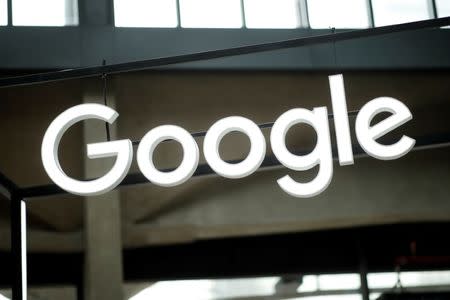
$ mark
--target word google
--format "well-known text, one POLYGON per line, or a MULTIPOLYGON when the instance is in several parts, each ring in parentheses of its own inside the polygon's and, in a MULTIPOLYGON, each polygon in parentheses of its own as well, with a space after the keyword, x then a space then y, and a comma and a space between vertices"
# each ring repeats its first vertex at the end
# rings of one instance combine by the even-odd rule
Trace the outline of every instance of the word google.
MULTIPOLYGON (((327 108, 317 107, 312 110, 301 108, 292 109, 282 114, 273 125, 270 135, 270 144, 274 154, 281 164, 289 169, 297 171, 309 170, 319 164, 319 171, 315 178, 309 182, 303 183, 297 182, 287 175, 277 180, 280 187, 290 195, 303 198, 315 196, 325 190, 331 182, 333 171, 332 151, 327 108), (317 142, 312 152, 305 155, 295 155, 287 149, 285 139, 288 131, 294 124, 304 123, 313 127, 317 135, 317 142)), ((128 172, 133 158, 132 143, 129 139, 90 144, 86 145, 88 158, 116 157, 115 163, 109 172, 102 177, 88 181, 79 181, 67 176, 60 166, 58 158, 58 148, 62 137, 69 127, 80 121, 88 119, 99 119, 112 124, 118 116, 117 112, 106 106, 95 104, 82 104, 73 107, 60 114, 49 126, 43 139, 41 153, 43 165, 50 178, 60 187, 70 193, 86 196, 105 193, 115 188, 124 178, 128 172)), ((266 155, 266 142, 260 128, 251 120, 238 116, 231 116, 218 121, 208 130, 204 139, 203 151, 206 161, 216 173, 224 177, 236 179, 246 177, 258 169, 266 155), (233 164, 222 160, 219 153, 219 146, 223 137, 229 133, 237 131, 247 135, 250 141, 250 152, 243 161, 233 164)), ((193 175, 199 163, 199 149, 197 143, 189 132, 179 126, 163 125, 150 130, 142 139, 137 150, 137 162, 140 170, 149 181, 160 186, 170 187, 184 183, 193 175), (157 169, 153 162, 153 153, 158 144, 166 140, 174 140, 180 143, 183 149, 182 163, 174 171, 164 172, 157 169)), ((404 135, 395 143, 391 145, 380 144, 375 140, 412 119, 411 111, 401 101, 387 97, 381 97, 372 100, 361 108, 356 118, 355 131, 358 142, 367 154, 381 160, 392 160, 407 154, 415 144, 415 140, 404 135), (373 118, 381 112, 390 112, 390 116, 374 125, 370 125, 373 118)), ((339 161, 340 165, 349 165, 354 163, 344 84, 342 75, 334 75, 329 78, 339 161)))

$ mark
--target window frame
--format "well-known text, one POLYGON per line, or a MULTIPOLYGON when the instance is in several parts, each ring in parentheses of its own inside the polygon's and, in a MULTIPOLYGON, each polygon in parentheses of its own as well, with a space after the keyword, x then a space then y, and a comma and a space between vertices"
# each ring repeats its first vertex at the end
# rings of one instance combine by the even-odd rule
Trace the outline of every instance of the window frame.
MULTIPOLYGON (((275 28, 269 27, 253 28, 249 28, 247 24, 244 0, 240 0, 240 8, 242 24, 242 27, 182 27, 181 18, 180 0, 175 0, 176 4, 176 8, 177 26, 173 27, 168 27, 154 26, 150 27, 144 26, 140 27, 128 26, 115 26, 115 14, 114 1, 111 1, 111 14, 111 26, 115 28, 142 28, 151 30, 152 29, 206 29, 219 30, 223 29, 242 30, 278 30, 313 29, 311 26, 307 0, 297 0, 298 6, 298 22, 299 26, 295 28, 275 28)), ((80 12, 80 8, 82 8, 83 2, 89 0, 73 0, 77 7, 73 15, 74 19, 74 22, 67 22, 63 25, 13 25, 13 0, 6 0, 7 12, 7 23, 0 26, 0 27, 74 27, 83 25, 83 19, 80 12)), ((367 13, 369 24, 368 28, 375 28, 375 15, 373 7, 373 0, 365 0, 367 7, 367 13)), ((429 15, 431 19, 439 18, 439 14, 437 0, 426 0, 429 15)), ((358 29, 356 28, 344 28, 347 29, 358 29)))

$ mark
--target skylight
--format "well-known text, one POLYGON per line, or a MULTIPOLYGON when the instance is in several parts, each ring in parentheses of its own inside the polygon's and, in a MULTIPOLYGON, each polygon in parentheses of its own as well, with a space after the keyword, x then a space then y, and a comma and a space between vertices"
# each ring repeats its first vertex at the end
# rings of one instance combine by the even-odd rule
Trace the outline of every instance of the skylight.
POLYGON ((344 1, 328 0, 308 0, 308 15, 311 28, 317 28, 315 29, 326 28, 367 28, 370 26, 369 17, 369 11, 366 0, 348 0, 344 1))
POLYGON ((445 17, 450 16, 450 1, 448 0, 436 0, 437 13, 438 17, 445 17))
POLYGON ((176 0, 114 0, 115 22, 115 26, 120 27, 178 27, 177 8, 176 0))
POLYGON ((4 26, 8 24, 7 7, 7 0, 0 0, 0 26, 4 26))
POLYGON ((381 26, 404 23, 428 19, 432 18, 432 11, 429 5, 429 0, 372 0, 373 11, 374 15, 375 26, 381 26))
POLYGON ((13 25, 18 26, 63 26, 78 25, 78 8, 76 0, 13 0, 12 3, 13 20, 13 25))
POLYGON ((243 26, 241 4, 240 0, 179 0, 180 2, 181 26, 188 28, 239 28, 243 26))
POLYGON ((299 27, 299 6, 297 0, 245 0, 244 3, 246 26, 249 28, 295 28, 299 27))
MULTIPOLYGON (((154 283, 129 299, 133 300, 156 299, 154 300, 167 299, 203 300, 260 297, 287 299, 336 300, 362 300, 361 294, 354 292, 361 287, 360 274, 331 274, 298 276, 298 281, 283 283, 278 277, 239 278, 231 279, 162 281, 154 283), (327 290, 334 293, 330 295, 305 297, 307 293, 322 292, 326 294, 327 290), (290 298, 282 296, 290 294, 290 298), (338 290, 341 295, 337 295, 338 290)), ((402 272, 398 274, 393 272, 368 274, 368 283, 369 289, 378 289, 377 293, 371 293, 370 298, 376 300, 383 291, 392 291, 399 277, 403 287, 426 287, 433 286, 437 289, 448 286, 450 282, 450 271, 423 271, 421 272, 402 272)))

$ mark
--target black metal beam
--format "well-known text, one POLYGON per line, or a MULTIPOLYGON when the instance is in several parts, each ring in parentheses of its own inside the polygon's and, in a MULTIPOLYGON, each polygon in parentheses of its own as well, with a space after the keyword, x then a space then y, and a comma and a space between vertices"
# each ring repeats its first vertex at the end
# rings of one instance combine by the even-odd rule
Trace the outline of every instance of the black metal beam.
POLYGON ((0 172, 0 186, 6 189, 7 195, 10 201, 10 227, 11 249, 11 268, 12 298, 14 300, 21 300, 26 299, 27 287, 27 283, 26 279, 27 269, 26 264, 27 260, 26 251, 26 204, 20 193, 20 188, 10 179, 7 176, 0 172))
POLYGON ((125 280, 136 281, 219 278, 229 278, 253 276, 279 276, 283 274, 305 274, 358 273, 360 269, 358 250, 355 245, 360 244, 367 260, 366 272, 394 272, 396 257, 411 254, 410 245, 412 241, 418 244, 420 249, 419 255, 425 255, 436 258, 436 262, 431 262, 406 266, 401 269, 405 271, 420 270, 435 270, 450 268, 450 261, 439 262, 440 256, 450 256, 450 240, 443 238, 441 233, 450 229, 450 222, 442 223, 426 223, 367 226, 358 228, 338 229, 249 237, 203 240, 199 239, 186 244, 155 246, 137 249, 126 249, 123 256, 125 280))
POLYGON ((14 192, 19 190, 20 188, 9 178, 4 174, 1 171, 0 174, 0 185, 1 185, 8 190, 11 194, 14 192))
POLYGON ((21 300, 26 299, 27 291, 27 268, 26 264, 27 260, 26 249, 26 203, 18 192, 13 192, 11 200, 11 243, 12 265, 12 300, 21 300))
MULTIPOLYGON (((449 232, 450 222, 425 223, 367 226, 359 228, 339 229, 233 238, 226 238, 207 240, 198 240, 183 244, 165 245, 123 250, 124 278, 125 282, 206 278, 222 278, 254 276, 278 276, 284 274, 300 274, 355 273, 359 271, 358 253, 355 244, 360 243, 366 255, 368 272, 394 272, 397 258, 411 254, 410 243, 414 242, 418 247, 418 256, 424 255, 436 258, 435 262, 419 263, 402 267, 402 271, 435 270, 444 270, 450 268, 450 260, 444 261, 439 257, 450 256, 450 240, 442 236, 442 232, 449 232)), ((29 285, 39 286, 46 285, 79 285, 83 272, 83 253, 29 253, 29 285)), ((0 252, 0 264, 2 268, 0 275, 0 287, 5 288, 11 285, 12 265, 9 252, 0 252)))
POLYGON ((114 25, 114 14, 113 1, 107 0, 97 0, 95 1, 78 1, 79 5, 78 7, 79 15, 79 26, 83 27, 88 26, 93 26, 114 25))
POLYGON ((450 17, 441 18, 387 26, 358 30, 354 30, 338 33, 321 35, 253 45, 194 53, 132 62, 85 68, 73 69, 8 78, 0 79, 0 87, 7 87, 40 83, 79 78, 98 76, 105 74, 112 74, 130 72, 151 69, 157 67, 166 66, 183 63, 192 62, 257 53, 322 44, 349 40, 354 39, 372 37, 395 33, 450 25, 450 17))

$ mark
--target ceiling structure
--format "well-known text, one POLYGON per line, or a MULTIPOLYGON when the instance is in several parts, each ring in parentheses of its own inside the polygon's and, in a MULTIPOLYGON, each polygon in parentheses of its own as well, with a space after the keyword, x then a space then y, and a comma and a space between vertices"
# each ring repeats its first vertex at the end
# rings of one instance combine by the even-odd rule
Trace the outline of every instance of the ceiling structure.
MULTIPOLYGON (((404 134, 416 138, 420 147, 397 161, 378 161, 364 155, 358 157, 353 166, 340 167, 335 164, 333 182, 326 192, 310 200, 291 198, 280 189, 275 180, 288 173, 298 180, 310 180, 317 171, 293 172, 283 167, 271 165, 242 180, 228 180, 215 175, 197 176, 181 186, 169 189, 158 187, 146 182, 120 188, 115 196, 119 198, 121 242, 124 250, 124 276, 126 280, 196 278, 204 276, 220 277, 274 273, 348 271, 360 268, 359 243, 364 244, 364 251, 371 270, 391 269, 400 255, 409 256, 411 241, 423 240, 422 255, 438 255, 448 253, 448 244, 430 233, 448 226, 450 206, 448 202, 449 156, 450 125, 448 117, 450 30, 430 29, 277 51, 174 66, 170 68, 107 76, 107 104, 116 109, 120 115, 113 129, 115 138, 137 141, 150 129, 163 124, 177 124, 192 132, 206 131, 218 118, 240 114, 258 123, 272 122, 289 108, 327 106, 331 112, 328 77, 335 70, 343 70, 349 110, 358 110, 371 99, 381 96, 395 97, 405 103, 413 113, 414 119, 388 136, 384 142, 392 141, 404 134), (142 268, 143 257, 151 258, 152 269, 142 268), (289 259, 295 251, 306 257, 295 262, 289 259), (274 256, 278 257, 263 268, 260 263, 274 256), (317 245, 301 252, 306 243, 317 245), (379 243, 383 239, 392 246, 387 248, 379 243), (274 245, 261 252, 267 242, 274 245)), ((23 72, 95 66, 105 60, 110 64, 293 38, 312 36, 331 31, 309 29, 256 31, 252 30, 194 29, 152 29, 114 28, 106 1, 81 1, 80 26, 57 28, 6 27, 0 30, 0 39, 9 41, 0 51, 0 68, 6 76, 23 72)), ((97 77, 0 89, 0 134, 4 142, 0 148, 0 170, 22 188, 51 184, 40 162, 40 144, 46 128, 57 115, 71 106, 85 102, 103 103, 103 79, 97 77)), ((57 193, 52 196, 27 199, 28 247, 30 263, 30 280, 36 284, 61 282, 81 284, 83 257, 86 247, 86 198, 57 193), (63 261, 67 272, 61 275, 63 261)), ((85 144, 105 139, 102 123, 89 121, 72 127, 62 141, 59 153, 64 170, 73 177, 87 179, 112 165, 112 161, 92 162, 85 157, 85 144)), ((291 151, 310 151, 317 140, 312 129, 306 126, 298 126, 289 132, 287 140, 291 151)), ((221 146, 221 154, 224 159, 239 160, 248 153, 248 142, 244 135, 234 134, 225 138, 221 146)), ((0 197, 0 262, 9 260, 5 253, 10 249, 9 200, 0 197)), ((172 168, 180 162, 181 148, 175 143, 164 143, 155 152, 156 165, 162 169, 172 168)), ((448 267, 448 261, 438 264, 418 264, 418 267, 448 267)), ((130 173, 142 179, 134 162, 130 173)), ((11 280, 0 276, 0 286, 11 280)), ((267 141, 271 129, 263 129, 267 141)), ((353 134, 354 149, 360 152, 353 134)), ((202 137, 196 139, 201 150, 202 137)), ((353 133, 354 117, 350 121, 353 133)))

